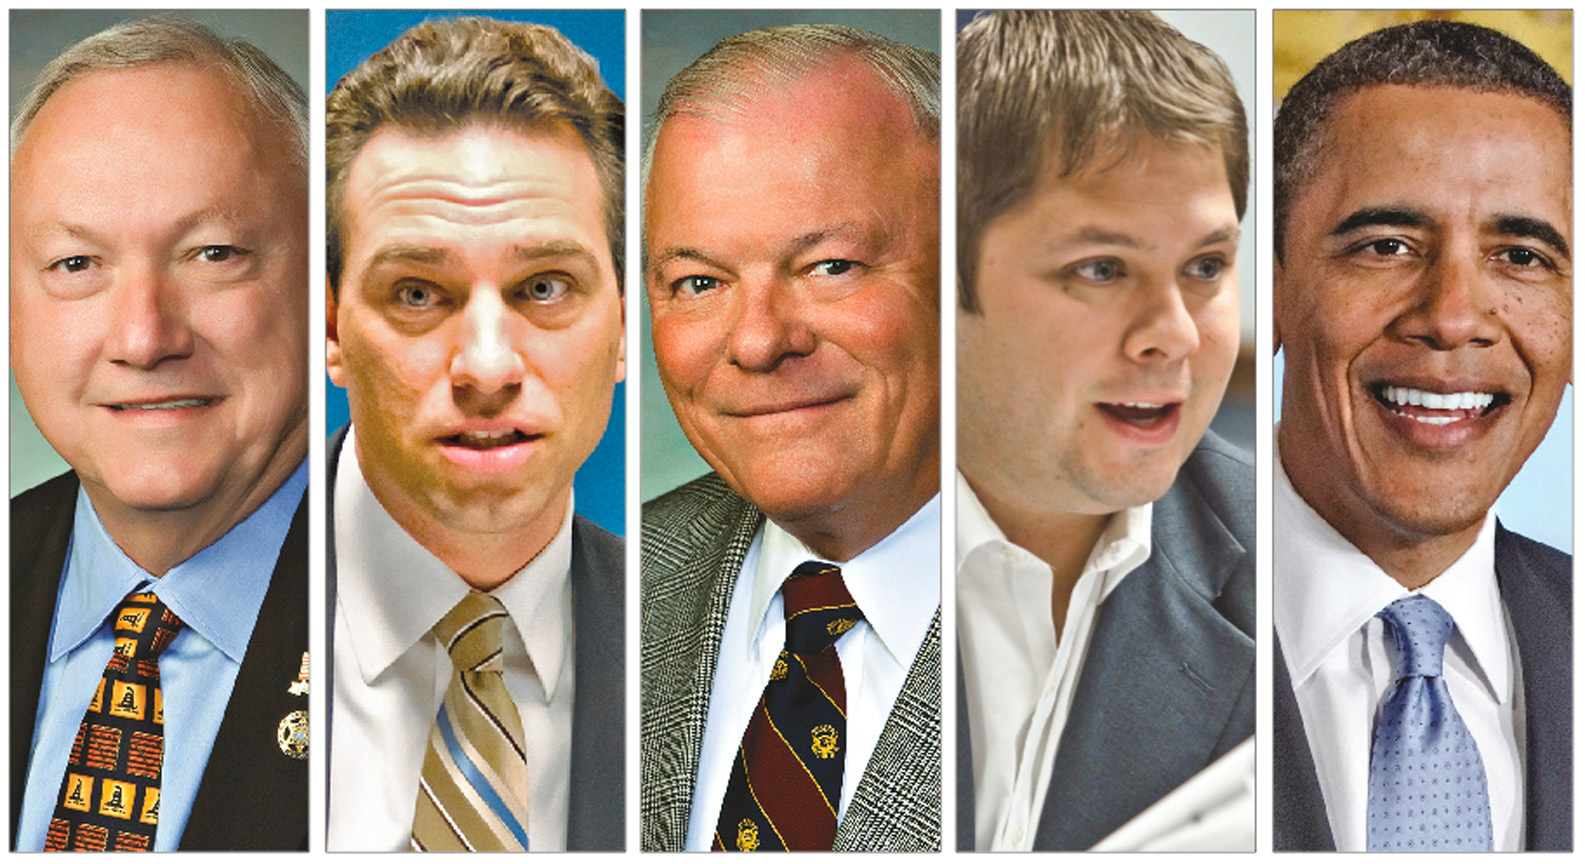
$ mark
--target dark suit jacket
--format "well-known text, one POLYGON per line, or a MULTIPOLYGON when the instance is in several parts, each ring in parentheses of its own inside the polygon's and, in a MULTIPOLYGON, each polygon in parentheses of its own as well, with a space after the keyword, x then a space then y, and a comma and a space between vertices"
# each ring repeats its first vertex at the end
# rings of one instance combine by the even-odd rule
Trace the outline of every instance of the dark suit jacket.
MULTIPOLYGON (((291 711, 307 710, 307 697, 288 694, 288 685, 297 680, 308 642, 307 561, 307 507, 305 494, 287 534, 179 846, 183 850, 306 850, 308 846, 308 761, 285 756, 277 744, 278 725, 291 711)), ((14 849, 53 616, 72 528, 78 482, 70 472, 16 497, 11 503, 11 833, 14 849)))
MULTIPOLYGON (((712 686, 731 595, 747 551, 765 516, 712 473, 645 504, 641 553, 641 848, 647 851, 684 849, 712 686)), ((841 823, 832 846, 838 850, 933 851, 940 848, 940 618, 938 611, 841 823)))
MULTIPOLYGON (((1572 611, 1572 563, 1569 555, 1508 531, 1498 524, 1495 540, 1495 558, 1499 590, 1519 647, 1525 707, 1525 842, 1528 850, 1570 851, 1572 847, 1572 611)), ((1274 642, 1273 739, 1273 836, 1275 850, 1334 851, 1335 843, 1309 745, 1280 644, 1274 642)))
MULTIPOLYGON (((1254 593, 1255 478, 1252 457, 1208 433, 1187 461, 1167 494, 1153 505, 1151 557, 1118 585, 1102 604, 1057 753, 1035 840, 1036 850, 1079 850, 1091 847, 1251 735, 1254 730, 1254 593)), ((958 842, 960 850, 973 850, 975 833, 972 758, 965 689, 960 678, 958 716, 958 842)))
MULTIPOLYGON (((624 727, 625 706, 624 541, 582 517, 574 515, 570 577, 573 591, 574 683, 573 727, 570 760, 570 791, 566 843, 568 851, 622 851, 625 836, 624 727)), ((336 563, 334 540, 334 492, 339 458, 348 430, 344 426, 331 437, 327 450, 327 646, 334 646, 336 563)), ((326 672, 328 703, 334 713, 333 672, 326 672)), ((325 723, 325 741, 330 741, 329 722, 325 723)))

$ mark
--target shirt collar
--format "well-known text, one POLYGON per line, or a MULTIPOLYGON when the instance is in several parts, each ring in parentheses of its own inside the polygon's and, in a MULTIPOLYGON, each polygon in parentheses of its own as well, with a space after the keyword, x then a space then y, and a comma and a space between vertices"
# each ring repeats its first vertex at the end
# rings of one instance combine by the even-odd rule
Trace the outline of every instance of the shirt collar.
MULTIPOLYGON (((341 621, 347 628, 363 681, 371 683, 422 638, 471 590, 465 581, 414 539, 389 514, 369 490, 356 457, 355 430, 349 430, 337 463, 334 521, 338 600, 346 612, 341 621)), ((573 503, 569 495, 568 509, 552 542, 524 568, 490 593, 501 601, 517 629, 548 700, 554 695, 571 626, 570 574, 573 503)))
MULTIPOLYGON (((1392 602, 1411 593, 1341 535, 1298 495, 1281 464, 1280 453, 1274 453, 1273 525, 1280 526, 1282 541, 1273 545, 1274 624, 1294 686, 1298 687, 1318 669, 1325 657, 1392 602)), ((1502 604, 1495 577, 1495 514, 1489 511, 1474 544, 1446 571, 1417 592, 1436 600, 1451 616, 1498 703, 1509 701, 1511 668, 1502 604)))
POLYGON ((93 635, 128 594, 147 586, 192 630, 224 652, 232 661, 241 663, 284 541, 307 485, 307 458, 262 505, 219 539, 157 578, 134 563, 111 538, 84 490, 78 489, 71 544, 50 646, 50 659, 53 663, 93 635))
MULTIPOLYGON (((1152 550, 1151 528, 1153 513, 1153 502, 1120 510, 1109 518, 1101 535, 1086 561, 1083 573, 1103 572, 1107 574, 1098 600, 1104 600, 1122 579, 1150 557, 1152 550)), ((955 472, 957 480, 957 567, 960 574, 969 555, 982 548, 1008 548, 1031 554, 1006 538, 1005 534, 990 516, 961 472, 955 472)))
MULTIPOLYGON (((904 669, 909 668, 940 604, 940 494, 936 495, 894 532, 847 563, 840 562, 844 584, 864 614, 865 620, 893 659, 904 669)), ((755 626, 749 632, 751 652, 756 635, 771 623, 764 619, 782 583, 801 562, 823 559, 768 518, 762 527, 761 548, 755 575, 750 611, 755 626)))

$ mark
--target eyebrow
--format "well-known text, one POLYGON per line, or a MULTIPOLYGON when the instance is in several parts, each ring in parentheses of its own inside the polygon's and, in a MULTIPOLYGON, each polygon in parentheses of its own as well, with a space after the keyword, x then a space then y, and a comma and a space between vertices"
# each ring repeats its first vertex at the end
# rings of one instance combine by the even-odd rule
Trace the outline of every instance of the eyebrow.
POLYGON ((682 261, 699 263, 716 269, 725 270, 730 269, 703 250, 692 247, 671 247, 653 257, 649 268, 652 276, 660 279, 661 271, 665 265, 675 261, 682 261))
MULTIPOLYGON (((1146 248, 1146 244, 1141 240, 1131 235, 1110 231, 1086 225, 1070 237, 1072 241, 1085 244, 1118 246, 1129 250, 1140 250, 1146 248)), ((1215 229, 1197 241, 1193 248, 1200 248, 1240 239, 1240 230, 1236 224, 1215 229)))
POLYGON ((1431 221, 1423 211, 1401 207, 1377 207, 1358 210, 1343 219, 1328 232, 1330 236, 1340 236, 1365 227, 1376 227, 1380 226, 1414 228, 1423 227, 1431 221))
POLYGON ((1506 214, 1499 214, 1487 222, 1487 230, 1501 235, 1534 239, 1552 247, 1566 258, 1571 258, 1570 247, 1559 231, 1555 227, 1545 220, 1525 216, 1506 214))
MULTIPOLYGON (((454 256, 450 248, 417 244, 391 244, 380 248, 370 257, 365 269, 370 270, 391 264, 412 264, 430 266, 443 266, 454 256)), ((530 263, 551 259, 573 258, 593 268, 598 268, 598 257, 583 244, 569 240, 550 240, 542 243, 517 244, 510 248, 512 256, 522 262, 530 263)))

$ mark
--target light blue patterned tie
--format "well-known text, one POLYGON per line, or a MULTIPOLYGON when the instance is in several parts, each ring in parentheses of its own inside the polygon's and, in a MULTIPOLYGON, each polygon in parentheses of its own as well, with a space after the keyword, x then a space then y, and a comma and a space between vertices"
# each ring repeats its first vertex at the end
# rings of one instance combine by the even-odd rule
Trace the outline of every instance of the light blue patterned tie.
POLYGON ((1455 623, 1436 601, 1421 595, 1410 595, 1394 602, 1378 613, 1398 651, 1397 685, 1380 710, 1370 760, 1367 849, 1373 851, 1491 851, 1492 831, 1485 772, 1476 743, 1453 705, 1443 674, 1443 653, 1455 623))

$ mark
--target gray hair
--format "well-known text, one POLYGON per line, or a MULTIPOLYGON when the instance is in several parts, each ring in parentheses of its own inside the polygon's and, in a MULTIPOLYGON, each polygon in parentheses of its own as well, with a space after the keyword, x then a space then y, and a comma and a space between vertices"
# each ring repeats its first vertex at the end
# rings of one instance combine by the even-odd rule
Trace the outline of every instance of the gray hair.
POLYGON ((262 50, 242 39, 226 40, 201 23, 173 16, 158 16, 120 23, 77 42, 52 60, 38 76, 13 119, 10 132, 10 151, 13 156, 28 127, 51 96, 73 79, 98 71, 117 70, 162 63, 215 64, 250 94, 261 116, 290 128, 296 163, 306 171, 308 164, 308 101, 303 89, 262 50))
POLYGON ((711 117, 745 113, 762 94, 794 83, 838 57, 852 57, 870 68, 891 91, 908 104, 918 131, 929 141, 940 140, 940 62, 935 53, 848 26, 799 24, 752 30, 721 41, 667 83, 649 128, 641 166, 646 187, 656 141, 662 124, 675 115, 711 117))

